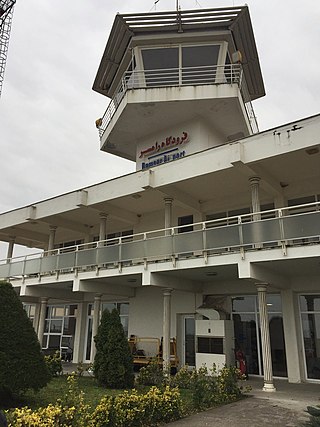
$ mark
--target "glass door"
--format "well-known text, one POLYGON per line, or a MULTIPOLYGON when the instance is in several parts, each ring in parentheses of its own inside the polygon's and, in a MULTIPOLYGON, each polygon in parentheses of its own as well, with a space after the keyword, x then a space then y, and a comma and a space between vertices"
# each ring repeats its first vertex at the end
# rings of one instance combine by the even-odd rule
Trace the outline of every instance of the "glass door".
POLYGON ((195 367, 195 319, 194 315, 182 315, 183 334, 183 338, 182 365, 187 365, 190 367, 195 367))
MULTIPOLYGON (((257 297, 253 296, 240 296, 232 298, 232 319, 234 323, 235 343, 235 351, 240 350, 245 354, 248 374, 263 375, 262 350, 259 311, 257 297)), ((267 303, 269 323, 271 349, 273 374, 279 377, 287 377, 287 371, 283 324, 281 300, 280 295, 273 295, 269 294, 267 297, 267 303)))

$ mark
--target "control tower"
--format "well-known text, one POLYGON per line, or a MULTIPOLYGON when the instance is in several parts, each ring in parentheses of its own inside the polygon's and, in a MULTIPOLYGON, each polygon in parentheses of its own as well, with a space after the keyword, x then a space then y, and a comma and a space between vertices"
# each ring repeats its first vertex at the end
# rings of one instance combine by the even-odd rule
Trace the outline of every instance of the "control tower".
POLYGON ((245 137, 259 130, 252 106, 252 101, 265 95, 264 86, 248 8, 244 7, 186 10, 133 14, 117 14, 92 88, 111 99, 103 117, 97 120, 101 143, 101 150, 136 162, 137 170, 153 167, 191 154, 245 137))

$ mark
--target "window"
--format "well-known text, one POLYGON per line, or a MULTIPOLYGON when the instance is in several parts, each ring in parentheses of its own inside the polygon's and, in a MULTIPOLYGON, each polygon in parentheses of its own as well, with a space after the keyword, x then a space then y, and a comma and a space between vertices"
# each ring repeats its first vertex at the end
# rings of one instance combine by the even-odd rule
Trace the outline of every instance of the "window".
POLYGON ((198 353, 219 354, 223 354, 223 338, 215 338, 209 337, 211 338, 203 337, 198 337, 198 353))
POLYGON ((118 244, 119 242, 118 238, 120 237, 122 238, 121 241, 122 243, 130 241, 132 241, 133 230, 126 230, 124 231, 112 233, 107 234, 107 240, 112 240, 109 242, 107 242, 107 245, 111 245, 118 244))
POLYGON ((71 305, 56 305, 47 307, 43 340, 42 343, 42 348, 51 350, 56 349, 60 351, 63 357, 67 347, 73 348, 73 343, 76 327, 77 305, 73 304, 71 305))
POLYGON ((179 51, 178 46, 174 48, 167 48, 145 49, 142 50, 142 56, 145 75, 146 86, 160 86, 173 85, 179 83, 179 51))
POLYGON ((143 64, 143 68, 145 72, 145 82, 146 86, 156 87, 163 86, 170 86, 180 84, 185 84, 189 85, 214 83, 216 78, 218 61, 220 50, 220 44, 204 45, 189 46, 181 45, 175 47, 141 48, 141 55, 143 64), (182 68, 182 74, 179 73, 182 68))
POLYGON ((117 302, 114 302, 110 303, 103 303, 102 306, 102 311, 106 309, 110 312, 114 309, 117 309, 119 313, 121 322, 124 329, 125 334, 128 335, 128 328, 129 308, 129 303, 125 302, 120 302, 122 303, 117 302))
POLYGON ((183 69, 182 80, 184 84, 203 84, 215 82, 216 72, 216 67, 218 63, 218 59, 220 47, 219 45, 202 45, 198 46, 192 46, 182 47, 182 67, 183 69))
POLYGON ((307 377, 311 379, 320 379, 320 303, 320 295, 311 295, 300 295, 299 300, 300 304, 301 320, 302 326, 305 358, 305 362, 307 373, 307 377))
POLYGON ((193 224, 193 215, 189 215, 187 216, 179 217, 178 220, 178 224, 179 228, 180 226, 182 227, 178 229, 178 233, 183 233, 193 231, 193 226, 188 224, 193 224))
POLYGON ((23 304, 25 310, 29 319, 30 319, 32 323, 35 317, 36 305, 32 304, 23 304))

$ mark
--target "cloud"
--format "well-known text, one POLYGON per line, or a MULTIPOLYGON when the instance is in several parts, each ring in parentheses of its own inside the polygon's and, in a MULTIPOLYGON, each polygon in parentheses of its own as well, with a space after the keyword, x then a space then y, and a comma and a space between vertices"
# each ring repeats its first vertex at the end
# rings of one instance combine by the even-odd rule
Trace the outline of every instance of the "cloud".
MULTIPOLYGON (((99 139, 94 125, 95 119, 102 115, 108 104, 108 99, 92 91, 91 87, 116 13, 127 13, 149 11, 155 8, 154 1, 124 1, 120 3, 97 0, 54 0, 31 0, 17 2, 15 9, 2 97, 0 101, 0 136, 2 179, 0 194, 0 211, 4 211, 133 171, 135 167, 133 163, 99 151, 99 139)), ((249 6, 267 92, 267 96, 254 103, 261 130, 317 113, 320 88, 318 76, 319 62, 318 56, 320 3, 309 0, 304 1, 290 0, 251 1, 247 1, 249 6)), ((204 7, 232 6, 234 1, 190 0, 181 0, 180 4, 183 9, 195 8, 200 4, 204 7)), ((156 6, 157 10, 168 10, 176 7, 173 0, 160 0, 156 6)))

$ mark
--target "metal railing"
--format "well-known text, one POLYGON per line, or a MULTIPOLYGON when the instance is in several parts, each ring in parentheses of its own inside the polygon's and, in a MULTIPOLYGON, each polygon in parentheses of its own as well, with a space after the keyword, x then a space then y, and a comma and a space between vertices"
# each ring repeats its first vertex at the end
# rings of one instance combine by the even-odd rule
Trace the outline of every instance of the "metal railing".
POLYGON ((224 253, 237 252, 245 256, 245 252, 263 248, 282 248, 285 255, 287 246, 320 243, 320 202, 255 213, 196 223, 189 225, 134 234, 131 236, 119 237, 102 241, 87 243, 70 247, 0 261, 0 278, 23 278, 31 276, 53 275, 57 274, 102 268, 120 268, 125 264, 146 263, 167 259, 174 261, 181 257, 188 257, 203 256, 206 260, 208 256, 220 255, 224 253), (192 227, 192 231, 184 232, 192 227))
POLYGON ((99 136, 102 137, 125 95, 127 90, 156 88, 167 87, 178 87, 192 85, 204 85, 208 84, 212 85, 229 84, 236 84, 240 89, 244 98, 249 121, 253 132, 257 132, 258 130, 256 119, 253 110, 246 84, 243 75, 242 65, 238 64, 231 64, 222 66, 200 66, 192 67, 146 70, 135 70, 125 73, 116 91, 114 97, 110 102, 102 118, 99 128, 99 136))

